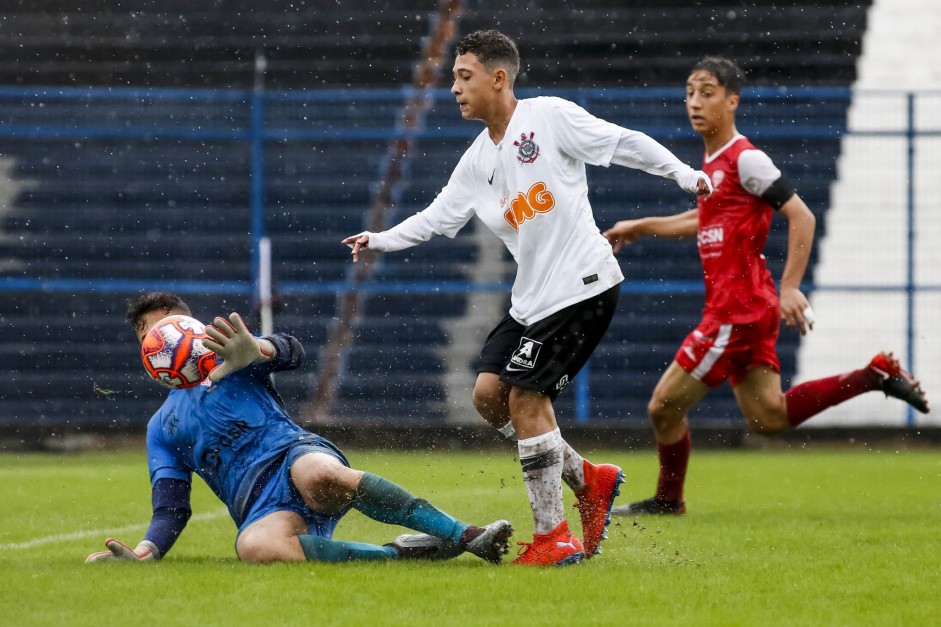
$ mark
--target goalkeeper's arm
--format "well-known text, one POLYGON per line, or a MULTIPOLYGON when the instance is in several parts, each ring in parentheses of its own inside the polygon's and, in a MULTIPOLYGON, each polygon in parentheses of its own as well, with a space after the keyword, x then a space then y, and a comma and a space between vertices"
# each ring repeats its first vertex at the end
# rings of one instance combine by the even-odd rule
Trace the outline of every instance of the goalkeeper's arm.
POLYGON ((108 538, 105 543, 109 551, 95 552, 86 559, 86 563, 102 561, 151 561, 161 559, 171 548, 185 527, 191 515, 190 502, 190 482, 184 480, 164 478, 156 481, 152 489, 153 517, 144 538, 134 549, 112 538, 108 538))

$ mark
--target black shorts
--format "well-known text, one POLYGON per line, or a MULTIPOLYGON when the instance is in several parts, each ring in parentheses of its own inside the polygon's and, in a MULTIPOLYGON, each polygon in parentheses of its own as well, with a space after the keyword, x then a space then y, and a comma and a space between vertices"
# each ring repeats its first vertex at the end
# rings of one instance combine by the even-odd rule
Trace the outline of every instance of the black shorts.
POLYGON ((500 380, 512 385, 541 392, 554 400, 585 364, 607 330, 618 303, 621 286, 617 285, 600 294, 565 308, 527 327, 522 325, 507 314, 489 335, 482 349, 477 372, 499 373, 500 380))

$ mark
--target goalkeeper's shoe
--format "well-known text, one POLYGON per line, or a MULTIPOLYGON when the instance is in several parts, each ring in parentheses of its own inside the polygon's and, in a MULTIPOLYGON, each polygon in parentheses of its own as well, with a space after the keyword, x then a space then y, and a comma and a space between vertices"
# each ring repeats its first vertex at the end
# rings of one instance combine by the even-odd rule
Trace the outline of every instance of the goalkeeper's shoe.
POLYGON ((396 549, 402 559, 444 560, 451 559, 466 551, 492 563, 500 563, 503 555, 509 552, 509 540, 514 530, 507 520, 498 520, 484 527, 469 526, 463 533, 459 544, 454 544, 446 540, 427 534, 404 534, 397 537, 395 541, 386 545, 396 549))
POLYGON ((469 527, 461 537, 461 548, 491 563, 499 564, 504 556, 509 552, 509 540, 514 530, 508 520, 499 520, 482 527, 469 527))
POLYGON ((686 513, 686 508, 684 500, 673 500, 657 499, 656 497, 613 508, 610 514, 620 516, 647 515, 682 515, 686 513))
POLYGON ((386 545, 394 548, 402 559, 431 560, 446 560, 454 558, 464 552, 463 548, 440 538, 426 534, 404 534, 397 537, 393 542, 386 545))
POLYGON ((874 357, 869 363, 868 368, 878 379, 880 388, 887 397, 893 397, 904 401, 922 413, 929 413, 928 402, 919 382, 909 372, 902 368, 898 360, 890 353, 882 352, 874 357))
POLYGON ((534 534, 533 543, 518 542, 522 547, 513 564, 518 565, 547 566, 559 566, 576 564, 585 557, 585 551, 581 541, 570 531, 566 521, 562 521, 555 529, 545 534, 534 534))
POLYGON ((620 492, 619 485, 625 481, 620 467, 610 464, 593 465, 585 459, 584 464, 585 486, 576 494, 577 500, 574 506, 579 512, 581 518, 584 550, 587 557, 590 558, 601 551, 600 542, 607 537, 605 528, 610 522, 610 514, 614 499, 620 492))

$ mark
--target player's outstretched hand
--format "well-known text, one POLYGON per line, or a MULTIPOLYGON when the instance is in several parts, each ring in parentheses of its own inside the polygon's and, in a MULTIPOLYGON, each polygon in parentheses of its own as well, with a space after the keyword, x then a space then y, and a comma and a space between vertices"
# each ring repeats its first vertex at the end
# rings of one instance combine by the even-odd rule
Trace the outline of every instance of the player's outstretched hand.
POLYGON ((813 330, 815 319, 814 313, 806 297, 800 290, 792 288, 782 288, 779 298, 779 307, 782 320, 789 326, 798 329, 802 335, 806 335, 808 331, 813 330))
POLYGON ((104 544, 110 550, 92 553, 86 559, 84 563, 121 561, 134 562, 147 562, 156 560, 159 552, 154 544, 145 540, 140 542, 134 550, 117 540, 109 537, 104 544))
POLYGON ((612 227, 603 233, 604 236, 612 246, 614 254, 618 253, 625 244, 631 244, 639 239, 642 235, 639 229, 640 220, 624 220, 618 222, 612 227))
POLYGON ((356 235, 348 237, 342 240, 341 243, 352 248, 352 257, 354 263, 358 261, 360 250, 368 248, 371 232, 365 231, 356 235))
POLYGON ((704 172, 697 170, 691 170, 677 178, 678 185, 685 191, 699 196, 711 194, 713 190, 712 184, 708 176, 704 172))
POLYGON ((209 378, 213 381, 218 381, 229 374, 254 363, 270 360, 274 356, 275 350, 270 341, 254 337, 248 330, 242 317, 238 313, 232 312, 227 320, 221 317, 216 317, 211 324, 206 326, 206 333, 210 339, 203 339, 203 344, 210 350, 222 357, 224 361, 209 372, 209 378))
POLYGON ((712 184, 708 176, 701 172, 699 172, 700 176, 697 182, 696 195, 699 196, 711 194, 713 190, 712 184))

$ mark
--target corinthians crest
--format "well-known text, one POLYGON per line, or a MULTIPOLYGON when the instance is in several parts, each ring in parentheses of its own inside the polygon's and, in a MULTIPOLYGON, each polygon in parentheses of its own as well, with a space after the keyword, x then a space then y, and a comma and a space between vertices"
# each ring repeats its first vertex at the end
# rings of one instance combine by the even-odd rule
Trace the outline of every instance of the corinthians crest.
POLYGON ((524 164, 533 163, 539 155, 539 147, 533 140, 534 132, 530 132, 528 138, 526 133, 522 133, 519 141, 514 141, 514 146, 518 147, 517 159, 524 164))

